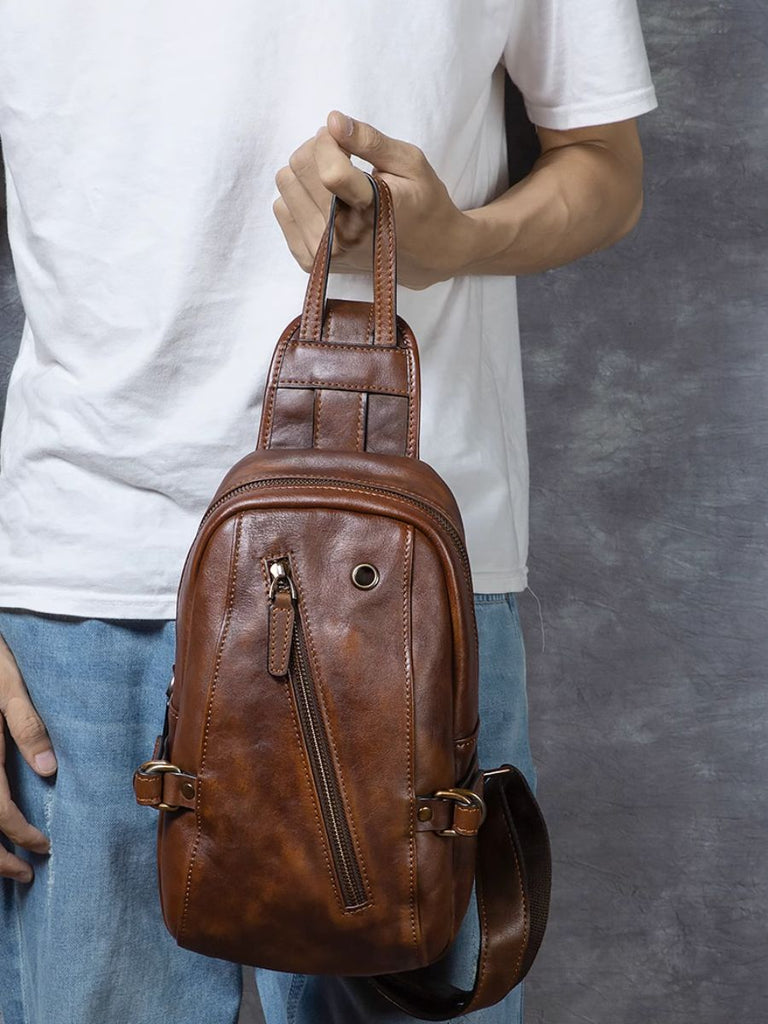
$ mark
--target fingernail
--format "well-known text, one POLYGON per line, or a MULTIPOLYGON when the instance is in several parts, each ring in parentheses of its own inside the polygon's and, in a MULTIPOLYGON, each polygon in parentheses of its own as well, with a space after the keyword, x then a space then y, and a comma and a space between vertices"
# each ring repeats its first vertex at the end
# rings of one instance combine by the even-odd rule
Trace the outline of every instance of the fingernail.
POLYGON ((22 882, 27 883, 31 882, 33 878, 33 873, 30 867, 25 869, 19 869, 16 875, 18 881, 22 882))
POLYGON ((49 749, 37 755, 34 761, 36 770, 42 774, 49 774, 56 770, 57 766, 57 762, 53 751, 49 749))
POLYGON ((349 116, 339 111, 336 111, 338 116, 343 119, 343 132, 348 137, 352 135, 354 130, 354 120, 349 116))

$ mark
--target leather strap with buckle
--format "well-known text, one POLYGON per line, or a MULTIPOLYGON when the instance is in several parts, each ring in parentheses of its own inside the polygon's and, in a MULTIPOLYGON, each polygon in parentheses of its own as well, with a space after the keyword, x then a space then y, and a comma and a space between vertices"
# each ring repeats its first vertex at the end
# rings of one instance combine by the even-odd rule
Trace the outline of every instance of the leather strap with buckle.
POLYGON ((194 809, 197 790, 197 780, 195 776, 185 772, 177 766, 163 760, 149 760, 138 767, 133 776, 133 787, 137 802, 141 805, 153 807, 158 810, 175 811, 183 808, 194 809))

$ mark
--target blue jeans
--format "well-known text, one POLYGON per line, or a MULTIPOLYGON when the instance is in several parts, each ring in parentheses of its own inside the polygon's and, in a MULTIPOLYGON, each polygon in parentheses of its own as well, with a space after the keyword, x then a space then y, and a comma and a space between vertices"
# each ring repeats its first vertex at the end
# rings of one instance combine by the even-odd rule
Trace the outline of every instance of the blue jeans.
MULTIPOLYGON (((174 648, 173 622, 79 619, 0 610, 0 632, 14 654, 34 702, 50 732, 60 767, 54 780, 39 778, 23 763, 11 743, 6 757, 13 795, 27 818, 51 837, 49 856, 16 851, 34 865, 36 879, 30 886, 2 879, 0 911, 0 1024, 236 1024, 241 994, 240 967, 178 948, 162 923, 156 889, 155 813, 135 805, 131 785, 132 769, 150 753, 159 727, 174 648)), ((535 782, 528 741, 524 648, 514 594, 477 594, 475 600, 480 639, 481 711, 480 758, 485 767, 513 761, 535 782)), ((267 1024, 372 1024, 412 1021, 381 1000, 364 981, 255 971, 267 1024)), ((470 985, 478 933, 472 906, 455 945, 452 968, 459 983, 470 985)), ((500 1005, 464 1018, 480 1024, 521 1024, 523 991, 520 985, 500 1005)))

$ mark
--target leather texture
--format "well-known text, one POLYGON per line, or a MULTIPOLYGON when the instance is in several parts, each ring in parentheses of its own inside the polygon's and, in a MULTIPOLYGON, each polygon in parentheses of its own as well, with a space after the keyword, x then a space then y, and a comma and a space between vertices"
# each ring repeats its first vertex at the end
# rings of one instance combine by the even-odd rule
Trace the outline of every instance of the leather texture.
POLYGON ((546 830, 535 800, 515 768, 487 775, 478 767, 478 652, 471 576, 459 510, 447 484, 418 456, 419 369, 416 339, 395 309, 397 277, 394 212, 387 182, 369 174, 375 197, 373 303, 326 298, 337 198, 315 258, 301 314, 287 326, 277 344, 266 387, 257 447, 230 470, 212 499, 186 560, 178 595, 176 657, 164 728, 151 761, 137 770, 134 782, 138 803, 159 808, 158 855, 161 904, 166 925, 179 944, 207 955, 288 972, 369 976, 388 998, 414 1016, 442 1020, 498 1000, 525 975, 541 940, 549 892, 549 850, 546 830), (483 948, 474 991, 432 989, 425 969, 448 950, 467 908, 476 871, 483 948))

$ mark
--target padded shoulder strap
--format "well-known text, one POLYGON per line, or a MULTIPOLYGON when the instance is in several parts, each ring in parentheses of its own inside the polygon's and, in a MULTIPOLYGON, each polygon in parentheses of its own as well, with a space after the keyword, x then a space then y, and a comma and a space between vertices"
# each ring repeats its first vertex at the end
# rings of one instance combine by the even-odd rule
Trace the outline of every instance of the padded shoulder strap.
POLYGON ((406 1013, 423 1020, 447 1020, 492 1005, 500 1000, 525 977, 541 944, 548 916, 551 882, 551 855, 547 829, 537 803, 523 775, 517 768, 507 765, 485 774, 486 819, 478 834, 478 861, 475 887, 480 928, 480 945, 475 983, 472 990, 463 990, 446 983, 435 984, 429 967, 399 974, 376 977, 373 982, 382 994, 406 1013))

